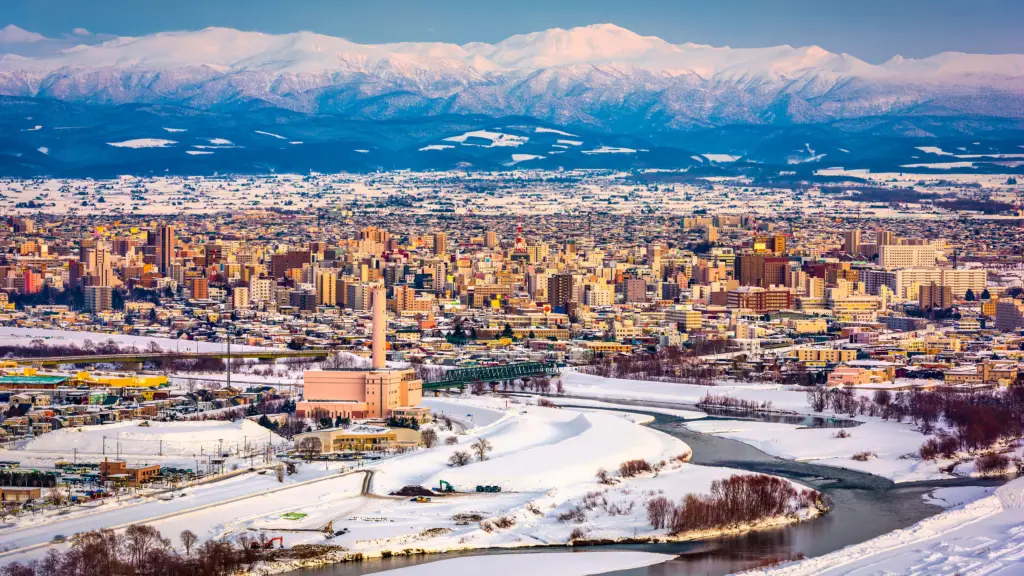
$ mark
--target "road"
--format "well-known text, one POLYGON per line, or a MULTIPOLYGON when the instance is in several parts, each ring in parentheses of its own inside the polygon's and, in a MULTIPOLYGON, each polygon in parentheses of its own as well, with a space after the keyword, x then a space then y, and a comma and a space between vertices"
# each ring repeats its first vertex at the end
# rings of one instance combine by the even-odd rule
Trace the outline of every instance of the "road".
POLYGON ((76 516, 63 521, 50 522, 0 533, 6 551, 0 552, 0 563, 21 560, 20 556, 56 545, 52 541, 56 535, 72 536, 77 533, 104 528, 119 530, 134 524, 151 524, 155 522, 183 516, 277 493, 304 488, 314 484, 329 481, 356 474, 365 474, 360 495, 370 498, 376 497, 371 493, 373 469, 360 469, 333 474, 295 483, 280 485, 273 474, 251 479, 244 485, 239 482, 226 482, 219 486, 211 486, 200 494, 168 501, 156 499, 145 503, 76 516), (240 495, 236 494, 247 489, 251 491, 240 495))

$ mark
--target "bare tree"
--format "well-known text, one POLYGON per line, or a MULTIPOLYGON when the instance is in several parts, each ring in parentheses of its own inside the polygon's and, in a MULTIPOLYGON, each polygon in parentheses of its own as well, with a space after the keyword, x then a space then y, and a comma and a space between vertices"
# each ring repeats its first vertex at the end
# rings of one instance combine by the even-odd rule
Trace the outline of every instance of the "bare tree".
POLYGON ((303 439, 299 442, 298 449, 300 453, 301 453, 309 460, 315 456, 319 456, 322 452, 322 441, 317 437, 308 437, 303 439))
POLYGON ((454 467, 460 467, 468 464, 472 461, 472 457, 470 453, 465 451, 454 451, 448 461, 448 465, 454 467))
POLYGON ((487 453, 493 450, 493 446, 486 438, 479 438, 471 445, 471 449, 476 453, 478 460, 482 462, 487 459, 487 453))
POLYGON ((432 428, 428 428, 421 431, 421 440, 423 444, 427 448, 433 448, 437 444, 438 440, 438 435, 436 431, 432 428))
POLYGON ((163 538, 157 530, 151 526, 145 525, 131 525, 125 531, 125 545, 129 555, 129 560, 132 566, 141 567, 148 556, 155 550, 169 547, 169 540, 163 538))
POLYGON ((187 555, 191 555, 191 550, 198 540, 197 535, 189 530, 185 530, 181 532, 179 537, 183 547, 184 547, 187 555))
POLYGON ((452 436, 447 437, 445 440, 445 444, 448 445, 455 445, 459 444, 459 440, 457 436, 452 435, 452 436))

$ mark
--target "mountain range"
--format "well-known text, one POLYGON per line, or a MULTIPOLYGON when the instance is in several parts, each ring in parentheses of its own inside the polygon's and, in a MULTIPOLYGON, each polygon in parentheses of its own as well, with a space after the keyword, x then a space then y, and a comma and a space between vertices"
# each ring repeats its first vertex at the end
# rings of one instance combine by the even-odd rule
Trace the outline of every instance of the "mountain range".
MULTIPOLYGON (((466 131, 500 129, 494 122, 510 118, 529 128, 552 127, 594 135, 594 146, 648 150, 665 146, 679 148, 677 165, 703 153, 726 153, 758 161, 750 154, 782 138, 786 145, 767 155, 785 165, 798 156, 803 162, 828 153, 809 153, 822 148, 851 151, 843 136, 914 139, 998 134, 997 142, 970 144, 1005 154, 1024 121, 1024 55, 977 55, 949 52, 922 59, 894 58, 879 65, 817 47, 731 48, 669 42, 609 24, 516 35, 494 44, 418 42, 367 45, 309 32, 277 35, 218 28, 130 37, 88 37, 85 33, 56 40, 10 26, 0 30, 0 129, 28 130, 59 114, 72 124, 98 117, 104 123, 87 125, 98 145, 159 137, 161 119, 181 119, 195 135, 202 127, 273 133, 271 121, 302 127, 286 139, 311 143, 324 134, 356 130, 359 149, 419 150, 466 131), (401 132, 397 140, 379 142, 367 125, 390 123, 385 133, 401 132), (826 141, 810 142, 807 130, 826 141)), ((31 150, 50 157, 43 165, 60 155, 61 139, 39 141, 40 134, 0 135, 0 153, 22 159, 31 150), (27 151, 24 139, 35 138, 27 151)), ((443 157, 456 148, 433 148, 443 157)), ((82 136, 63 134, 67 145, 82 136)), ((537 150, 521 155, 542 156, 537 150)))

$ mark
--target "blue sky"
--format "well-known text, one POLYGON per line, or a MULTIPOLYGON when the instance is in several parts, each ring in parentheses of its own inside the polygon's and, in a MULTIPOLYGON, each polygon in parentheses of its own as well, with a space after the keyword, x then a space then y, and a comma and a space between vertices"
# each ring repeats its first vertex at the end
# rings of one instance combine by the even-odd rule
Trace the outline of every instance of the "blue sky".
POLYGON ((11 24, 55 38, 80 28, 103 34, 138 35, 160 31, 222 26, 275 33, 309 30, 366 43, 398 41, 495 42, 510 35, 552 28, 611 22, 646 35, 656 35, 674 43, 685 42, 748 47, 788 44, 796 46, 816 44, 835 52, 846 52, 875 63, 896 55, 922 57, 946 50, 991 53, 1024 53, 1024 0, 698 0, 502 0, 155 0, 0 0, 0 26, 11 24))

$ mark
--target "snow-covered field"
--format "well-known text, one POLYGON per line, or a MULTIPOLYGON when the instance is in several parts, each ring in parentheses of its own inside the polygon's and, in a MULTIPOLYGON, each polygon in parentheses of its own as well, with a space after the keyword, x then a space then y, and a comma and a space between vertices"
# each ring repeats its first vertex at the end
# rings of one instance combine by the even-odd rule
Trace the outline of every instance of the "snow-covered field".
MULTIPOLYGON (((363 465, 372 468, 371 496, 359 495, 362 474, 291 487, 278 485, 272 474, 250 475, 190 490, 185 498, 104 509, 1 536, 10 549, 45 542, 54 534, 66 534, 129 522, 150 523, 170 537, 187 528, 204 538, 229 537, 260 530, 272 536, 280 529, 288 546, 301 543, 323 543, 323 535, 316 532, 289 532, 287 528, 317 528, 333 520, 334 530, 349 529, 329 542, 368 556, 409 549, 436 551, 565 544, 573 538, 616 539, 640 537, 667 538, 666 531, 650 528, 645 502, 660 495, 677 502, 687 494, 708 493, 711 483, 741 471, 680 462, 691 452, 685 442, 634 422, 632 418, 590 407, 583 411, 535 406, 530 399, 468 398, 429 398, 423 404, 458 421, 466 431, 455 434, 441 429, 441 443, 431 450, 419 450, 363 465), (437 488, 442 479, 453 484, 460 493, 434 497, 430 503, 415 503, 404 497, 390 497, 386 494, 409 484, 437 488), (659 471, 602 485, 595 475, 603 467, 615 477, 620 463, 641 458, 659 467, 659 471), (471 444, 483 437, 494 447, 483 461, 476 459, 463 467, 449 467, 448 458, 457 450, 471 451, 471 444), (483 484, 501 485, 502 492, 496 494, 476 493, 475 486, 483 484), (288 511, 307 515, 300 520, 288 520, 282 515, 288 511), (256 494, 260 496, 216 504, 220 500, 256 494), (582 517, 567 519, 558 517, 578 509, 582 517), (443 442, 452 435, 459 440, 455 446, 443 442)), ((227 430, 198 430, 216 424, 197 423, 190 433, 212 438, 227 436, 227 430)), ((315 478, 321 466, 338 468, 337 464, 314 463, 301 466, 300 478, 315 478)), ((0 558, 0 563, 40 556, 46 549, 40 548, 0 558)), ((172 439, 176 430, 150 429, 172 439)), ((797 517, 813 516, 817 511, 803 510, 797 517)), ((246 436, 244 425, 233 434, 246 436)), ((71 447, 54 436, 54 442, 71 447)))
MULTIPOLYGON (((693 421, 686 425, 693 430, 738 440, 778 457, 862 471, 902 482, 948 478, 948 474, 940 472, 938 463, 922 461, 915 455, 928 437, 917 430, 911 424, 858 416, 853 418, 863 424, 848 429, 849 438, 837 438, 835 428, 806 428, 791 424, 750 421, 693 421), (864 461, 853 460, 852 455, 867 451, 875 455, 864 461)), ((771 402, 772 409, 808 415, 824 415, 814 413, 808 405, 805 392, 778 385, 723 384, 718 386, 705 386, 605 378, 566 371, 561 378, 567 394, 597 399, 616 399, 695 404, 708 394, 727 396, 759 403, 771 402)), ((571 403, 581 400, 568 398, 560 401, 571 403)))
POLYGON ((910 574, 919 575, 965 575, 1010 576, 1024 573, 1024 479, 1018 479, 997 489, 994 494, 954 508, 911 526, 829 554, 759 573, 777 576, 910 574))
POLYGON ((39 453, 58 454, 69 457, 75 449, 81 455, 117 454, 127 457, 154 457, 159 455, 191 458, 195 456, 217 454, 222 448, 225 453, 238 454, 246 452, 246 448, 262 447, 268 444, 278 446, 286 444, 287 440, 252 421, 246 419, 235 422, 227 421, 206 421, 186 422, 128 421, 105 425, 64 428, 33 438, 19 450, 11 452, 29 455, 39 453))
POLYGON ((700 421, 687 423, 687 427, 696 431, 741 441, 771 455, 787 459, 856 470, 891 479, 895 482, 906 482, 949 478, 947 474, 940 472, 937 461, 921 461, 916 454, 926 437, 906 423, 887 422, 876 418, 870 419, 858 426, 846 429, 849 438, 837 438, 835 428, 806 428, 791 424, 750 421, 700 421), (875 454, 866 461, 853 460, 852 455, 867 452, 875 454), (901 458, 909 453, 911 457, 901 458))

